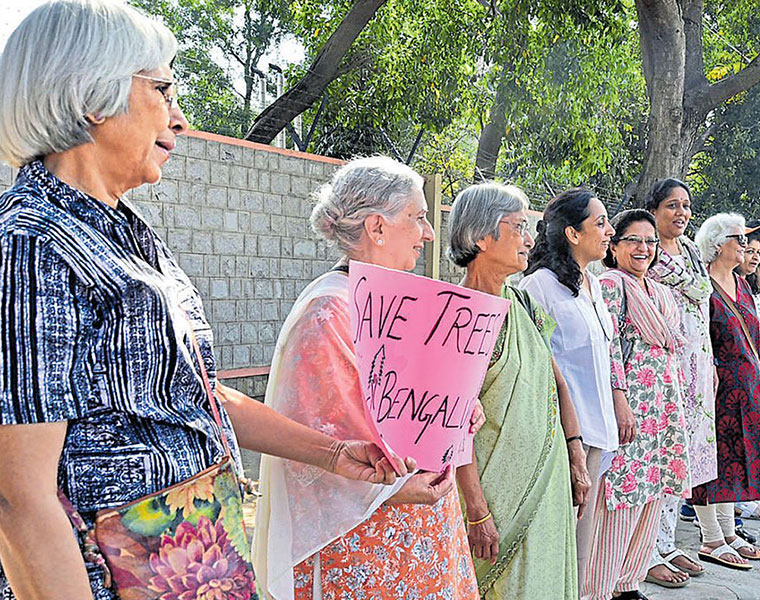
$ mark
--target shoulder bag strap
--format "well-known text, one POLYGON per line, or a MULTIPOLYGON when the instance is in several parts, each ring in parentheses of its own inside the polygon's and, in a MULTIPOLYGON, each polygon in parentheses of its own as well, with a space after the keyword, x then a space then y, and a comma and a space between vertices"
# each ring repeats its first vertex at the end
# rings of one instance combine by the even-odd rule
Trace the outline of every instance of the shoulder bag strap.
MULTIPOLYGON (((744 319, 733 300, 728 295, 716 281, 715 279, 711 277, 713 288, 720 296, 737 318, 754 356, 757 362, 760 363, 760 358, 754 342, 744 319)), ((739 287, 737 283, 737 298, 739 291, 739 287)))
POLYGON ((228 443, 224 428, 222 424, 216 400, 213 393, 205 366, 204 360, 193 329, 191 320, 186 312, 186 317, 190 330, 190 335, 196 358, 203 381, 206 393, 212 410, 213 416, 219 430, 226 456, 231 457, 231 452, 228 443))

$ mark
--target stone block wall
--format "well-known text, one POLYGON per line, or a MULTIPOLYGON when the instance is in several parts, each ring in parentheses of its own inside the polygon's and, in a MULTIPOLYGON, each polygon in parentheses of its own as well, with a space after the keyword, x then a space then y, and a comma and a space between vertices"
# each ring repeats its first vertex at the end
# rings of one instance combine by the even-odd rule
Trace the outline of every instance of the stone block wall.
POLYGON ((286 151, 202 133, 194 132, 182 138, 166 166, 160 184, 134 189, 128 196, 167 242, 180 264, 199 290, 214 331, 219 369, 234 370, 269 365, 280 326, 300 291, 315 277, 329 269, 337 256, 336 251, 314 237, 308 221, 311 210, 310 194, 321 184, 329 179, 341 161, 286 151))

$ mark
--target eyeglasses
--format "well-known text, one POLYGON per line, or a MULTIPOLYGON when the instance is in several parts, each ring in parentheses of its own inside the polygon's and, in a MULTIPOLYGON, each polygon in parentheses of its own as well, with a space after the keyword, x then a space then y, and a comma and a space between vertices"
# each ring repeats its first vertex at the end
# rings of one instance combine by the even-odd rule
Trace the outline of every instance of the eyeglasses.
POLYGON ((162 78, 158 78, 139 74, 134 74, 131 76, 164 85, 157 87, 158 90, 163 96, 169 110, 177 106, 177 102, 175 82, 172 80, 162 78))
POLYGON ((523 221, 518 224, 513 223, 507 219, 504 218, 499 221, 500 225, 502 223, 512 225, 520 236, 524 238, 527 234, 529 229, 529 222, 523 221))
POLYGON ((657 247, 660 242, 659 238, 643 238, 640 236, 636 236, 632 235, 619 238, 616 240, 613 239, 612 241, 621 242, 625 242, 637 245, 639 245, 643 243, 647 245, 648 247, 653 248, 657 247))
POLYGON ((744 234, 733 234, 725 236, 728 238, 732 238, 736 239, 739 245, 745 247, 747 246, 748 240, 747 236, 744 234))

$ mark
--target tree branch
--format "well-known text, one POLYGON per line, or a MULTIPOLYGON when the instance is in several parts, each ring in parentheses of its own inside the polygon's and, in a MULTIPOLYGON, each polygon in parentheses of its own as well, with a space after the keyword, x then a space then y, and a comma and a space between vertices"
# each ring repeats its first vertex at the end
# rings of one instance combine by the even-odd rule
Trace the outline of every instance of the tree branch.
POLYGON ((738 94, 747 90, 760 82, 760 55, 758 55, 746 66, 737 73, 711 85, 706 83, 693 90, 685 97, 685 105, 696 114, 704 116, 738 94))
POLYGON ((725 121, 715 121, 708 126, 707 126, 701 134, 700 134, 695 142, 695 146, 694 155, 705 150, 708 139, 713 136, 723 127, 729 124, 725 121))
POLYGON ((703 26, 704 0, 682 0, 682 11, 686 46, 685 63, 685 78, 684 85, 686 94, 691 89, 697 88, 707 81, 704 74, 703 39, 703 26))
POLYGON ((357 0, 319 52, 304 77, 263 111, 256 119, 246 140, 262 143, 270 143, 283 128, 298 115, 310 108, 334 79, 344 57, 355 40, 386 0, 357 0))

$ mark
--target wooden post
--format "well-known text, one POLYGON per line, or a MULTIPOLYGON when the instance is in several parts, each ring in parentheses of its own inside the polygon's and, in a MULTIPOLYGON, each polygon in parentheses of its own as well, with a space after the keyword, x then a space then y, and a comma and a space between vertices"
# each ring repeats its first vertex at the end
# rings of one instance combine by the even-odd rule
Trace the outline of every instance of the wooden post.
POLYGON ((441 209, 442 189, 442 178, 441 174, 425 175, 424 192, 428 207, 428 213, 431 224, 435 233, 435 237, 434 241, 425 245, 425 276, 435 279, 440 279, 440 267, 441 239, 442 233, 441 229, 442 221, 441 209))

